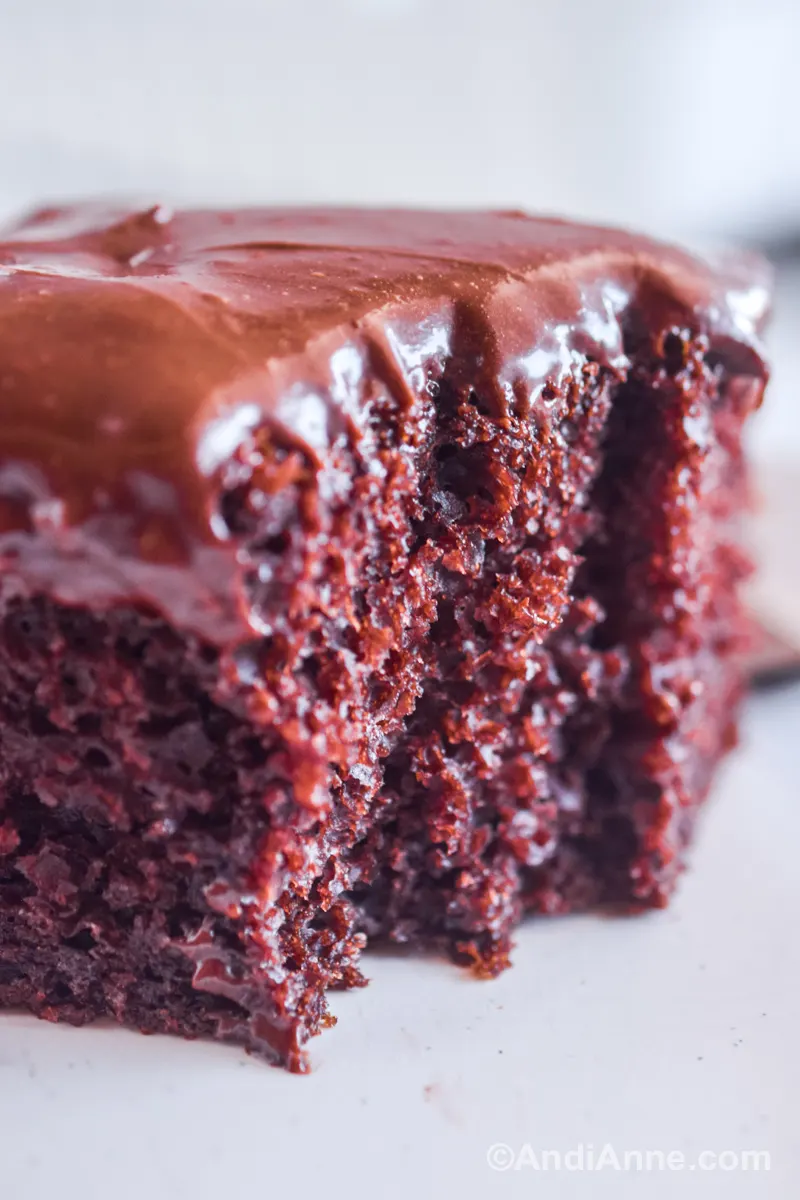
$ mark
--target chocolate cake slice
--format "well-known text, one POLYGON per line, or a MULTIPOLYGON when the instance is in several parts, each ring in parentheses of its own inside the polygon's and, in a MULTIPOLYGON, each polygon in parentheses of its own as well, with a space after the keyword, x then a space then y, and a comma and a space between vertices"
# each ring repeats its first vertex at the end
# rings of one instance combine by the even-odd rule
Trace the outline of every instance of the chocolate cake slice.
POLYGON ((359 958, 368 938, 437 946, 489 975, 506 965, 512 929, 525 911, 552 913, 601 904, 637 908, 665 903, 720 756, 732 745, 742 684, 739 521, 745 495, 741 424, 760 401, 766 373, 758 338, 767 302, 761 269, 740 262, 715 269, 688 255, 628 234, 509 214, 294 210, 224 212, 114 211, 91 205, 36 213, 0 243, 0 1004, 77 1023, 108 1016, 143 1030, 221 1037, 302 1071, 305 1041, 327 1023, 326 990, 360 985, 359 958))

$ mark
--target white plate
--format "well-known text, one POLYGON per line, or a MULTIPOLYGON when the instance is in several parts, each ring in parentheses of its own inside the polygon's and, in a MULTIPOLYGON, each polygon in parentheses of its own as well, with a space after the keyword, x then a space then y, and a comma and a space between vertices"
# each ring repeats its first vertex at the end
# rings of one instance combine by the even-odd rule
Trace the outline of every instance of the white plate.
POLYGON ((4 1200, 231 1200, 235 1197, 517 1197, 747 1197, 791 1199, 800 1175, 800 1042, 797 1012, 799 964, 800 690, 753 700, 746 721, 746 746, 728 765, 702 827, 692 866, 671 909, 641 918, 575 918, 532 921, 520 931, 513 969, 495 982, 479 983, 447 963, 417 958, 370 956, 370 988, 334 999, 340 1024, 313 1043, 314 1074, 296 1078, 216 1045, 147 1037, 114 1029, 53 1027, 18 1015, 0 1015, 0 1197, 4 1200), (684 1155, 684 1170, 660 1169, 657 1154, 646 1177, 614 1166, 635 1151, 684 1155), (730 1167, 751 1149, 770 1152, 771 1170, 700 1170, 703 1151, 730 1167), (572 1171, 581 1143, 586 1167, 592 1154, 604 1169, 572 1171), (488 1149, 499 1142, 511 1149, 493 1152, 508 1171, 488 1166, 488 1149), (574 1153, 559 1172, 544 1150, 574 1153))

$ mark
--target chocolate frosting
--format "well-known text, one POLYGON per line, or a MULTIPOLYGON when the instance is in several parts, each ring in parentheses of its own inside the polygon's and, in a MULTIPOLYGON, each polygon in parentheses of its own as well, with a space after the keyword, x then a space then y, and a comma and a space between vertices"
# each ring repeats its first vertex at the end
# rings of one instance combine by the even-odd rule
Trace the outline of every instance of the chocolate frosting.
POLYGON ((765 375, 759 335, 768 304, 768 281, 761 263, 741 258, 712 263, 627 233, 508 213, 284 209, 173 212, 160 205, 140 212, 89 204, 41 211, 6 232, 0 243, 0 550, 5 592, 44 590, 64 601, 97 606, 131 598, 154 607, 175 623, 221 645, 252 634, 253 620, 237 586, 243 558, 218 515, 221 471, 266 426, 322 469, 337 439, 362 437, 369 376, 379 373, 397 397, 418 395, 459 346, 500 417, 509 403, 546 419, 546 395, 590 359, 625 373, 624 332, 634 315, 651 331, 686 327, 702 335, 734 374, 765 375))

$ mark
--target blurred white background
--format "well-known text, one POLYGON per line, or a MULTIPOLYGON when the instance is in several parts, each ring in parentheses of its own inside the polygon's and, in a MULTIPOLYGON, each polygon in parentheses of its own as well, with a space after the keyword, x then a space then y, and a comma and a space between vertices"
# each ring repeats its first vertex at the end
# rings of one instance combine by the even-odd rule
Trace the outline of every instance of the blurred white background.
POLYGON ((152 188, 217 199, 344 200, 528 206, 673 230, 751 231, 792 222, 800 204, 800 73, 797 68, 800 10, 795 0, 138 0, 0 0, 0 150, 5 206, 47 193, 152 188))
MULTIPOLYGON (((800 229, 800 0, 0 0, 0 217, 39 201, 97 192, 216 202, 324 201, 525 207, 627 224, 688 240, 793 237, 800 229)), ((755 441, 766 454, 800 442, 800 407, 779 387, 755 441)), ((797 323, 786 302, 778 374, 788 376, 797 323)))

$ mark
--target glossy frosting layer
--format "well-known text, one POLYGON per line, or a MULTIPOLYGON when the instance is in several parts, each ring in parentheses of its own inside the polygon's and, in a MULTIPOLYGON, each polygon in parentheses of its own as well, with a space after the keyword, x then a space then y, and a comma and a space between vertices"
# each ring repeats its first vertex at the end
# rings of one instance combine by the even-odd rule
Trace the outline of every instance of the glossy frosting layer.
POLYGON ((704 335, 733 372, 757 376, 765 372, 758 336, 769 298, 761 264, 738 260, 713 265, 637 236, 512 213, 450 213, 309 209, 174 213, 163 207, 134 211, 86 205, 41 211, 6 233, 0 243, 0 546, 5 590, 45 590, 62 600, 95 605, 136 598, 219 644, 247 635, 253 624, 237 585, 243 557, 221 522, 217 504, 225 465, 252 449, 254 430, 272 429, 285 444, 296 445, 321 470, 338 440, 361 438, 371 376, 379 375, 396 396, 413 399, 454 355, 501 417, 508 406, 547 419, 547 394, 591 360, 625 373, 624 331, 633 319, 650 331, 682 326, 704 335))

